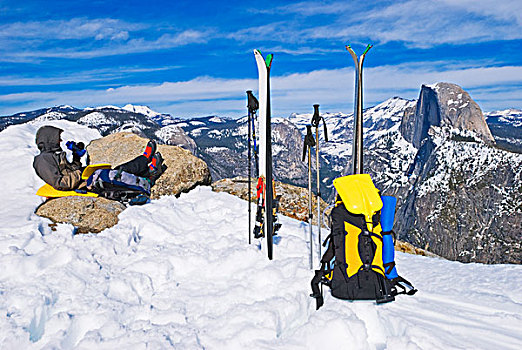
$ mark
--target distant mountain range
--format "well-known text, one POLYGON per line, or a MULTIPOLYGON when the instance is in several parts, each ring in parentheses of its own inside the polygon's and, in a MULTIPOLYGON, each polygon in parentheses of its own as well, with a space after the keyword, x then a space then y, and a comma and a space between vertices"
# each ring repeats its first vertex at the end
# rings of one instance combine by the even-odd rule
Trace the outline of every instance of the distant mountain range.
MULTIPOLYGON (((395 195, 399 200, 396 229, 400 238, 442 256, 460 261, 501 262, 521 263, 522 259, 520 232, 522 223, 522 111, 513 109, 483 114, 479 107, 464 90, 454 84, 438 83, 433 86, 422 86, 418 100, 407 100, 395 97, 375 106, 364 110, 364 169, 371 174, 378 188, 385 194, 395 195)), ((185 119, 155 112, 144 106, 127 105, 122 108, 111 106, 83 109, 66 106, 55 107, 0 117, 0 131, 10 125, 39 120, 66 119, 98 129, 104 135, 120 131, 129 131, 173 145, 179 145, 190 150, 208 163, 213 180, 247 174, 246 118, 235 119, 213 116, 185 119)), ((303 136, 312 116, 311 114, 293 114, 286 118, 273 118, 272 136, 274 160, 274 176, 281 181, 302 186, 307 185, 307 164, 302 161, 303 136)), ((332 179, 350 173, 353 114, 323 112, 327 126, 329 142, 325 143, 322 127, 320 131, 322 194, 325 200, 333 199, 332 179)))

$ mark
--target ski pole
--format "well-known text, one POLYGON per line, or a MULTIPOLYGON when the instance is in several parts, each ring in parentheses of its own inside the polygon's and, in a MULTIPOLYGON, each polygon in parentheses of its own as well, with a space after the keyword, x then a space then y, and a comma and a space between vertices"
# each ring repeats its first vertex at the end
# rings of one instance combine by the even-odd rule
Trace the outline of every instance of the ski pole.
POLYGON ((247 150, 248 156, 248 232, 249 244, 251 244, 251 235, 252 231, 251 226, 251 123, 252 115, 255 114, 258 108, 258 102, 253 95, 251 90, 246 92, 247 94, 248 122, 247 120, 248 126, 248 152, 247 150))
POLYGON ((352 174, 359 174, 363 173, 363 122, 362 111, 363 99, 362 80, 363 62, 366 54, 372 47, 372 45, 368 45, 359 59, 352 48, 347 44, 346 48, 350 53, 353 59, 355 65, 356 83, 356 87, 354 113, 354 135, 352 143, 352 174))
POLYGON ((249 109, 248 114, 248 168, 248 233, 249 231, 248 237, 248 241, 250 245, 251 243, 251 124, 250 126, 251 118, 251 114, 249 109))
POLYGON ((312 131, 312 126, 307 124, 307 133, 305 137, 304 143, 303 154, 303 162, 308 152, 308 203, 309 201, 308 210, 309 227, 310 243, 310 257, 309 261, 310 265, 310 269, 313 269, 313 241, 312 220, 313 216, 312 209, 312 176, 311 167, 312 163, 311 158, 311 148, 316 145, 312 131))
POLYGON ((321 232, 321 223, 319 219, 321 218, 321 211, 320 204, 321 198, 320 183, 320 161, 319 154, 320 156, 319 135, 319 125, 322 119, 324 130, 324 134, 325 142, 328 142, 327 130, 326 123, 323 117, 320 116, 319 109, 319 105, 315 103, 314 108, 314 112, 311 123, 315 127, 316 133, 316 161, 317 183, 317 206, 318 228, 319 250, 319 258, 320 260, 322 255, 321 252, 322 243, 321 232))

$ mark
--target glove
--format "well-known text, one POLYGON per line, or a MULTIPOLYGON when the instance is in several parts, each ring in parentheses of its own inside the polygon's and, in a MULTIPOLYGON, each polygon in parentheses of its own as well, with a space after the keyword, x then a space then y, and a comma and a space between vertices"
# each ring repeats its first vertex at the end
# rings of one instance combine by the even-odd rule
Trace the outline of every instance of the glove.
POLYGON ((67 141, 66 144, 67 148, 73 152, 73 156, 78 156, 76 157, 81 158, 84 154, 85 156, 86 151, 84 147, 85 147, 83 142, 75 143, 77 142, 71 141, 67 141))

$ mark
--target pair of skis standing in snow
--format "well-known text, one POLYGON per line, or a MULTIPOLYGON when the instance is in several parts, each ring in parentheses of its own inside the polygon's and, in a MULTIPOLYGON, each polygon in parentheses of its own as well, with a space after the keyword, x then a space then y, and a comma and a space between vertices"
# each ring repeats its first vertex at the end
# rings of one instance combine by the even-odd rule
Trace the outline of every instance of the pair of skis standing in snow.
MULTIPOLYGON (((317 309, 323 305, 322 284, 331 288, 332 295, 340 299, 357 300, 366 300, 373 299, 380 303, 392 301, 397 294, 413 295, 417 290, 406 280, 397 274, 394 258, 394 250, 393 225, 396 201, 395 197, 381 196, 368 174, 363 174, 362 66, 366 54, 373 45, 368 45, 359 59, 350 46, 346 46, 354 61, 356 69, 356 82, 354 124, 354 134, 352 146, 352 175, 336 178, 333 183, 337 193, 337 199, 331 214, 330 234, 323 244, 327 248, 321 259, 321 266, 311 281, 312 295, 317 300, 317 309)), ((256 225, 254 229, 255 238, 265 237, 266 246, 269 259, 273 259, 273 237, 281 226, 277 221, 277 213, 279 198, 276 194, 272 174, 270 87, 269 78, 273 54, 268 55, 265 60, 258 50, 254 50, 259 76, 259 103, 251 91, 247 91, 248 103, 248 153, 249 239, 251 243, 251 211, 250 206, 251 192, 251 141, 252 135, 254 140, 254 157, 258 174, 256 225), (255 115, 259 108, 259 153, 255 139, 255 115)), ((321 229, 319 155, 319 126, 322 119, 324 127, 324 140, 328 141, 325 120, 319 115, 319 105, 314 105, 314 113, 304 141, 303 162, 308 154, 310 258, 310 268, 313 269, 312 198, 312 148, 316 146, 317 194, 317 214, 319 246, 319 256, 321 256, 321 229), (313 135, 312 127, 316 127, 316 139, 313 135)))
MULTIPOLYGON (((271 139, 271 117, 270 94, 270 83, 269 78, 273 54, 268 54, 265 60, 259 50, 254 50, 255 57, 259 74, 259 102, 251 92, 247 90, 248 126, 248 199, 250 204, 252 191, 250 177, 252 172, 251 168, 252 158, 251 149, 252 151, 251 139, 254 143, 254 152, 255 170, 258 175, 257 189, 257 205, 255 226, 253 232, 255 238, 266 237, 267 254, 271 261, 273 257, 273 238, 281 226, 277 221, 277 215, 280 196, 276 195, 273 177, 271 139), (259 109, 259 151, 256 143, 255 126, 256 115, 259 109)), ((309 133, 305 139, 303 155, 303 162, 308 151, 309 198, 310 243, 312 241, 312 227, 311 222, 312 218, 311 161, 311 150, 316 144, 311 130, 311 126, 316 127, 316 137, 319 141, 319 135, 318 126, 323 120, 325 141, 328 141, 326 123, 319 113, 319 105, 314 105, 314 113, 312 119, 312 125, 308 126, 309 133)), ((320 195, 319 152, 319 146, 317 142, 316 152, 317 172, 317 202, 318 218, 320 218, 320 195)), ((249 245, 251 242, 251 209, 249 205, 249 245)), ((310 257, 310 268, 313 269, 313 244, 311 244, 310 257)), ((320 226, 319 224, 319 241, 321 241, 320 226)))
POLYGON ((251 173, 251 130, 253 130, 254 148, 254 158, 256 162, 256 173, 258 174, 257 193, 257 201, 256 224, 253 232, 255 238, 265 237, 266 246, 269 260, 273 259, 273 237, 277 232, 281 226, 277 221, 277 213, 280 197, 275 195, 275 188, 273 178, 271 136, 270 82, 269 78, 273 55, 269 53, 265 60, 259 50, 254 50, 255 57, 259 75, 259 102, 254 96, 251 91, 247 91, 248 105, 248 167, 249 177, 248 181, 249 205, 249 244, 251 241, 251 211, 250 207, 251 185, 250 179, 251 173), (256 146, 255 135, 255 117, 259 109, 259 144, 256 146))

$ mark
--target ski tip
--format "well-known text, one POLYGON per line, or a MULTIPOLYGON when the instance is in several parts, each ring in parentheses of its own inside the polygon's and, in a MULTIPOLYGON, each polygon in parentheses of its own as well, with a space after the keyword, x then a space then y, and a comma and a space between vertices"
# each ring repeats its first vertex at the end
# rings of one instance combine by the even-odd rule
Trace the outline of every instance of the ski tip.
POLYGON ((272 54, 268 54, 265 61, 267 69, 268 68, 270 68, 273 60, 273 56, 275 55, 272 54))

